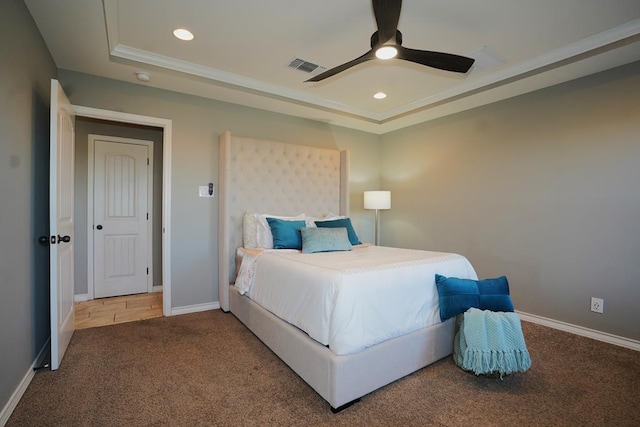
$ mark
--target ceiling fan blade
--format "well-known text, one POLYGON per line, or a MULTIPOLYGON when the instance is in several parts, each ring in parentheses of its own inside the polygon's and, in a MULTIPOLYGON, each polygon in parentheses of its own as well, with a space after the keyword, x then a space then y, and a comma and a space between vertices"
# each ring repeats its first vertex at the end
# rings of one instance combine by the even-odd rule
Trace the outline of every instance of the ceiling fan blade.
POLYGON ((446 53, 430 51, 425 51, 407 48, 399 46, 397 58, 413 62, 427 66, 453 72, 466 73, 471 67, 475 61, 475 59, 457 55, 446 53))
POLYGON ((378 28, 379 43, 383 44, 395 37, 400 15, 402 3, 402 0, 372 0, 372 4, 374 13, 378 28))
POLYGON ((317 82, 325 79, 348 69, 354 66, 372 59, 376 57, 372 49, 363 55, 353 60, 328 70, 313 77, 304 82, 317 82))

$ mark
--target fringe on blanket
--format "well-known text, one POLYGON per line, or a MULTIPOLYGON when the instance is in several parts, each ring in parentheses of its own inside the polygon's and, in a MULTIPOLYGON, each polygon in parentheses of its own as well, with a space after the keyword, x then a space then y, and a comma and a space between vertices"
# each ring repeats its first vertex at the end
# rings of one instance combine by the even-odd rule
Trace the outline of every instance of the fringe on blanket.
POLYGON ((477 375, 484 374, 490 374, 499 371, 501 380, 504 375, 528 370, 531 365, 530 353, 526 350, 519 350, 507 351, 495 350, 489 351, 475 350, 467 348, 464 352, 462 359, 463 361, 461 368, 473 372, 477 375))
POLYGON ((531 359, 524 340, 519 319, 515 313, 497 313, 479 310, 472 308, 458 318, 459 329, 454 340, 454 360, 457 366, 465 370, 473 372, 477 375, 499 372, 501 380, 505 374, 527 371, 531 365, 531 359))

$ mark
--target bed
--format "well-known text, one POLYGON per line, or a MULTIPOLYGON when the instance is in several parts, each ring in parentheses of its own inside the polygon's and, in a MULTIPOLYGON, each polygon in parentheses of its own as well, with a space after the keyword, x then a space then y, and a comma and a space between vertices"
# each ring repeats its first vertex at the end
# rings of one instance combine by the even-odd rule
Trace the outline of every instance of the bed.
POLYGON ((220 136, 219 169, 219 302, 222 310, 231 312, 323 398, 328 402, 335 413, 371 392, 451 354, 453 349, 454 319, 440 322, 433 272, 476 279, 473 268, 464 257, 454 254, 386 248, 363 244, 343 253, 301 254, 297 251, 271 250, 255 252, 244 250, 243 225, 247 212, 281 215, 302 214, 306 217, 323 218, 333 215, 349 216, 349 152, 233 136, 228 132, 220 136), (384 331, 385 315, 378 325, 363 323, 354 326, 355 313, 366 312, 381 313, 411 311, 405 307, 419 294, 426 298, 425 304, 413 304, 423 320, 418 326, 405 324, 384 331), (319 287, 311 279, 325 276, 329 282, 344 284, 332 289, 333 296, 309 298, 292 313, 281 312, 282 301, 296 290, 302 295, 313 295, 319 287), (379 276, 382 282, 396 282, 400 273, 404 287, 390 293, 382 288, 370 293, 380 296, 376 301, 362 303, 360 298, 340 300, 339 295, 362 295, 362 284, 370 284, 372 276, 379 276), (237 277, 242 258, 244 265, 260 266, 254 279, 248 286, 235 286, 236 281, 247 284, 245 276, 237 277), (360 264, 368 256, 381 267, 370 271, 360 264), (287 286, 282 271, 284 265, 287 273, 299 286, 287 286), (347 308, 341 311, 329 305, 332 300, 347 308), (364 328, 377 334, 362 333, 364 328), (264 285, 273 286, 265 292, 264 285))

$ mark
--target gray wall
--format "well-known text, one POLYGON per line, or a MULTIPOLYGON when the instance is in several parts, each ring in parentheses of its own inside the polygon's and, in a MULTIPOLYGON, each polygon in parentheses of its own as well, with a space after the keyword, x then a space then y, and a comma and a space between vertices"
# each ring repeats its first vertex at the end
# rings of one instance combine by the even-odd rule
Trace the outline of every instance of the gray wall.
POLYGON ((640 62, 620 68, 463 113, 384 135, 382 139, 382 185, 392 191, 393 207, 383 215, 382 242, 387 245, 458 252, 468 257, 481 278, 507 274, 517 310, 633 339, 640 340, 640 163, 640 62), (590 313, 591 296, 604 298, 604 314, 590 313))
POLYGON ((56 76, 56 68, 22 0, 5 0, 0 7, 0 28, 4 37, 0 37, 0 409, 4 407, 48 339, 50 332, 49 316, 48 249, 37 244, 37 237, 49 233, 48 214, 49 128, 50 79, 56 76))
POLYGON ((218 136, 228 130, 237 135, 307 145, 351 150, 352 156, 351 203, 355 226, 365 240, 370 240, 373 233, 371 213, 362 210, 362 191, 379 186, 379 138, 375 135, 260 110, 147 87, 138 84, 126 83, 59 69, 59 80, 73 104, 169 119, 173 122, 172 152, 171 215, 171 271, 172 307, 181 307, 218 301, 217 261, 217 233, 218 199, 198 198, 197 187, 212 182, 218 187, 218 136))
POLYGON ((153 220, 153 274, 154 286, 162 285, 162 247, 161 243, 162 233, 162 157, 163 133, 162 129, 135 125, 131 125, 79 117, 75 121, 76 136, 75 155, 75 205, 74 214, 75 226, 74 233, 76 241, 74 256, 75 294, 86 294, 88 290, 87 267, 87 199, 88 167, 88 134, 94 134, 154 141, 153 164, 153 207, 150 215, 153 220))

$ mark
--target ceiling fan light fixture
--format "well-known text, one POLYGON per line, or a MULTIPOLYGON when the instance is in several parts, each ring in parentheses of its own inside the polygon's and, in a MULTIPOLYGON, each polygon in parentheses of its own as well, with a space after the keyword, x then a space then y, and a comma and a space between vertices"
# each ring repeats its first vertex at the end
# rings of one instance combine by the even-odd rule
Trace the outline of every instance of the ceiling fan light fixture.
POLYGON ((391 45, 387 45, 381 47, 376 50, 375 54, 377 58, 384 60, 391 59, 397 56, 398 52, 398 50, 395 46, 391 45))

